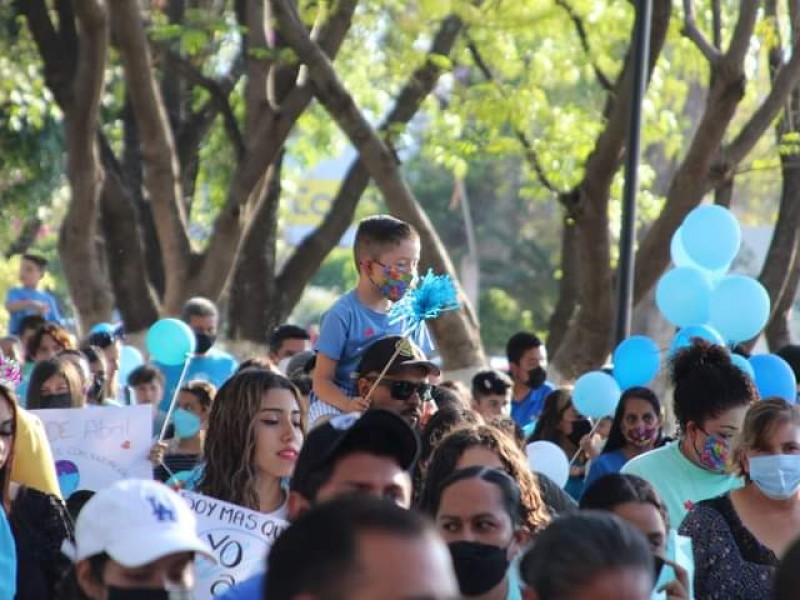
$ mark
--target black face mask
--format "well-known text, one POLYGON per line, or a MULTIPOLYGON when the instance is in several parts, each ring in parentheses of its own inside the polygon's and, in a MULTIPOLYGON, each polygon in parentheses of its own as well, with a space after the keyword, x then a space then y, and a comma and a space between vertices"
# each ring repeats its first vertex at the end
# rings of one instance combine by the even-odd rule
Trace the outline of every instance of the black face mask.
POLYGON ((539 388, 541 386, 545 383, 547 375, 546 371, 543 367, 539 366, 529 371, 528 376, 529 374, 527 385, 533 389, 539 388))
POLYGON ((104 377, 96 377, 93 381, 87 395, 92 402, 99 403, 103 399, 102 397, 104 390, 106 381, 104 377))
POLYGON ((41 399, 41 408, 46 409, 55 409, 72 408, 72 395, 68 392, 66 393, 44 396, 41 399))
POLYGON ((204 354, 209 351, 214 344, 216 340, 216 335, 212 335, 203 333, 195 333, 196 343, 196 347, 195 352, 198 354, 204 354))
POLYGON ((189 600, 194 597, 192 592, 188 590, 184 591, 168 591, 163 589, 141 588, 127 589, 108 586, 108 600, 189 600))
POLYGON ((591 422, 587 419, 580 419, 573 422, 572 427, 572 433, 568 436, 567 436, 570 441, 577 446, 583 438, 585 436, 591 433, 592 427, 591 422))
POLYGON ((507 557, 507 548, 500 547, 474 542, 461 541, 448 544, 461 593, 467 596, 476 596, 484 594, 494 588, 503 580, 509 567, 509 561, 507 557))

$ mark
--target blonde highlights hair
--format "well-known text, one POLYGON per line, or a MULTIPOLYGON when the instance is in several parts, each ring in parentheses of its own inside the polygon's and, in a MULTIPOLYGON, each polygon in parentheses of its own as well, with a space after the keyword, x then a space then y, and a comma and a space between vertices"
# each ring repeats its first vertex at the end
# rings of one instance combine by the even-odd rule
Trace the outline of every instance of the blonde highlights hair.
POLYGON ((752 450, 767 450, 769 446, 769 439, 779 425, 788 423, 800 428, 800 408, 781 398, 773 397, 752 404, 746 414, 742 429, 735 443, 733 451, 732 469, 737 474, 747 477, 744 467, 744 461, 748 452, 752 450))
POLYGON ((205 443, 205 467, 197 489, 203 494, 255 510, 259 509, 260 503, 256 487, 257 473, 255 462, 255 437, 256 417, 260 411, 264 395, 275 388, 291 391, 301 412, 301 429, 305 437, 307 413, 305 402, 295 387, 287 378, 268 370, 254 369, 236 374, 220 388, 211 406, 205 443))

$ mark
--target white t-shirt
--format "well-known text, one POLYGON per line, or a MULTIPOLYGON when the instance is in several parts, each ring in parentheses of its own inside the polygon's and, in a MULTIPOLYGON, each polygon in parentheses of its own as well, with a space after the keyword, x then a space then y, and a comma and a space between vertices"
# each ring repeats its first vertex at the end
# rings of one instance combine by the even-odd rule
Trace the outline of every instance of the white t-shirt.
POLYGON ((660 495, 668 510, 671 528, 677 529, 691 508, 698 502, 724 494, 743 485, 742 480, 737 476, 729 474, 712 472, 696 465, 685 457, 680 450, 680 442, 675 442, 639 456, 627 462, 620 473, 636 475, 648 481, 660 495))

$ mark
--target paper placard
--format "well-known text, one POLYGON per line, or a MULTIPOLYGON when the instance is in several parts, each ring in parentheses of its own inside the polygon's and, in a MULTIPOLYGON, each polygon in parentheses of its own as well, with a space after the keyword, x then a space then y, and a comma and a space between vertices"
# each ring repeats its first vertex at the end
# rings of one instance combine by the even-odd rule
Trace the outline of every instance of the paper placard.
POLYGON ((264 570, 266 556, 273 543, 290 524, 286 521, 190 491, 180 490, 180 494, 192 509, 196 516, 198 536, 211 547, 217 565, 198 557, 195 571, 196 583, 194 592, 196 600, 208 600, 223 593, 235 585, 264 570))
POLYGON ((29 411, 42 421, 50 444, 63 497, 68 498, 75 490, 87 490, 98 491, 120 480, 129 478, 152 479, 153 471, 148 457, 152 442, 153 415, 150 405, 119 407, 94 407, 63 409, 45 409, 29 411))

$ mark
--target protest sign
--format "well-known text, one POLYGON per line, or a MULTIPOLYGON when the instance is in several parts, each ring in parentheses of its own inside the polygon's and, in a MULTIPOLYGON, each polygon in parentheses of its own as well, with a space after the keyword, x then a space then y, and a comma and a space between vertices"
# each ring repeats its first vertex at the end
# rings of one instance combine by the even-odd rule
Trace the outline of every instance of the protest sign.
POLYGON ((76 490, 100 490, 119 480, 130 478, 152 479, 153 471, 148 456, 152 443, 152 407, 144 406, 98 407, 35 410, 31 412, 43 422, 53 454, 62 494, 66 499, 76 490))
POLYGON ((196 574, 195 600, 207 600, 223 593, 233 586, 264 570, 265 558, 273 543, 287 526, 288 522, 220 500, 181 489, 180 494, 193 510, 197 520, 197 533, 211 548, 217 564, 198 557, 196 564, 196 574))

